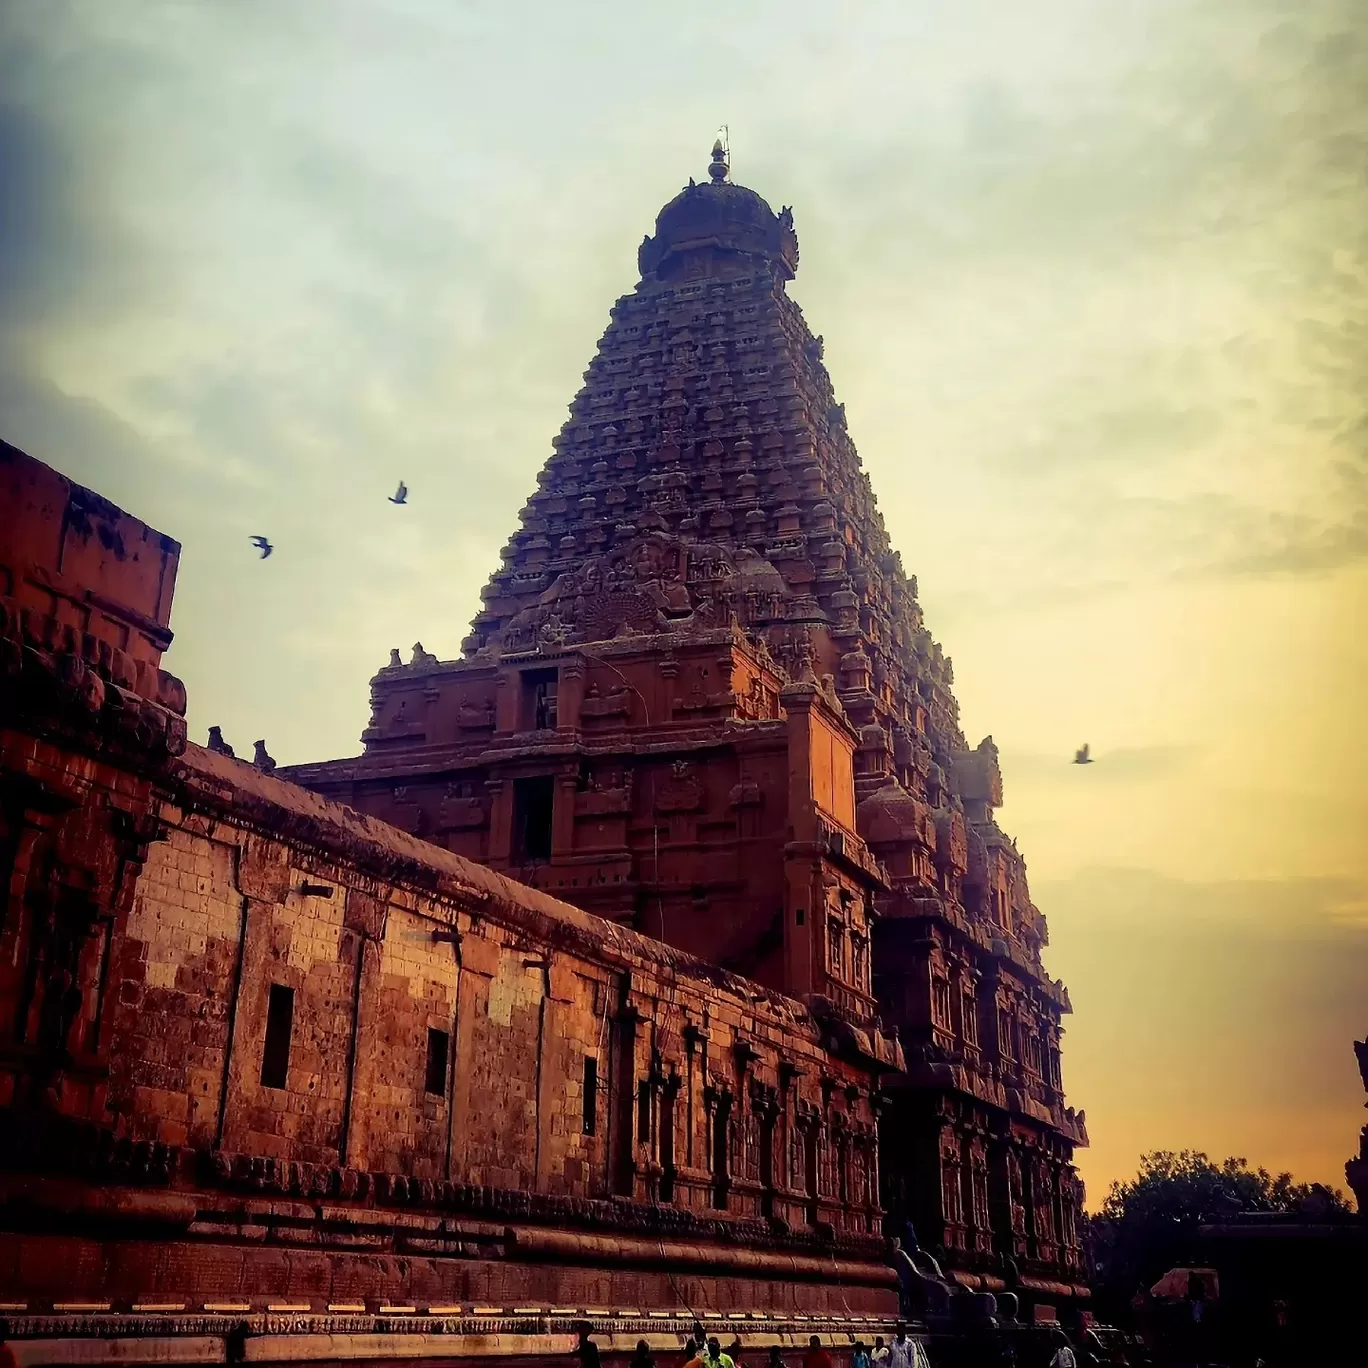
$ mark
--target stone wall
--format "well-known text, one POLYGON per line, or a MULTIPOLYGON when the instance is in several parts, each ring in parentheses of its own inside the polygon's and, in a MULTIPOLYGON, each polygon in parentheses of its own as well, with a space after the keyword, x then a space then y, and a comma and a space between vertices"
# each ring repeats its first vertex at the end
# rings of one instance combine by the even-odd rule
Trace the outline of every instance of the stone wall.
POLYGON ((85 634, 126 655, 134 666, 157 666, 171 639, 169 620, 180 549, 178 543, 145 525, 93 491, 81 487, 7 443, 0 441, 0 521, 4 527, 0 556, 0 596, 23 608, 52 619, 57 627, 85 634))
POLYGON ((877 1230, 877 1177, 869 1074, 829 1053, 819 1025, 800 1005, 261 773, 248 764, 190 746, 159 814, 164 834, 148 850, 113 973, 117 994, 110 1105, 132 1138, 314 1165, 570 1196, 660 1200, 662 1183, 676 1206, 812 1225, 811 1215, 854 1233, 877 1230), (800 1119, 825 1151, 848 1157, 845 1182, 786 1163, 784 1139, 799 1135, 800 1119), (271 998, 290 995, 288 1058, 281 1078, 264 1083, 271 998))
POLYGON ((113 1002, 103 1108, 79 1110, 99 1128, 28 1110, 30 1144, 10 1143, 0 1189, 35 1229, 5 1246, 0 1293, 53 1298, 284 1298, 518 1302, 582 1305, 625 1300, 735 1308, 890 1310, 896 1301, 879 1226, 873 1101, 867 1075, 830 1052, 820 1025, 798 1005, 227 758, 191 746, 158 780, 157 829, 108 960, 106 996, 113 1002), (72 1174, 156 1189, 120 1202, 68 1185, 72 1174), (292 996, 284 1060, 270 1002, 285 988, 292 996), (61 1210, 75 1228, 51 1234, 61 1210), (98 1236, 114 1209, 125 1217, 98 1236))
POLYGON ((876 1120, 880 1058, 857 1029, 224 755, 187 745, 181 684, 161 669, 176 544, 9 448, 2 454, 7 516, 1 535, 0 717, 0 1301, 41 1315, 60 1305, 297 1308, 467 1307, 649 1307, 848 1315, 893 1310, 897 1284, 879 1228, 876 1120), (97 577, 94 586, 64 577, 66 565, 97 577))
POLYGON ((892 1232, 913 1224, 920 1245, 974 1288, 1082 1300, 1081 1187, 1071 1157, 1087 1141, 1086 1116, 1066 1105, 1060 1043, 1069 997, 1041 960, 1048 924, 1032 900, 1023 856, 995 818, 1004 779, 991 737, 971 748, 960 726, 951 663, 933 636, 884 524, 815 336, 786 288, 798 265, 793 216, 732 181, 723 154, 661 211, 639 258, 642 279, 616 302, 578 394, 487 586, 460 659, 441 660, 417 643, 406 665, 397 650, 373 679, 363 755, 293 768, 296 781, 800 999, 820 995, 877 1042, 896 1034, 904 1062, 887 1070, 882 1197, 892 1232), (542 841, 520 842, 519 793, 541 792, 542 841))

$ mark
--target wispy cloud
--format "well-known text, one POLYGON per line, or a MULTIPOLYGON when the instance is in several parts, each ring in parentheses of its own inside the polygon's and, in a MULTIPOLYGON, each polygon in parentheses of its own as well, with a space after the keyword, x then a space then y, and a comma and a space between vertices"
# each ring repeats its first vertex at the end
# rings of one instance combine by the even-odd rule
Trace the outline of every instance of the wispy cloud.
MULTIPOLYGON (((163 0, 49 0, 0 10, 0 432, 184 541, 171 666, 188 680, 194 728, 220 722, 235 739, 265 735, 284 762, 352 752, 366 718, 368 677, 396 644, 454 654, 618 295, 634 285, 634 250, 659 207, 701 168, 717 124, 730 123, 737 178, 795 210, 804 263, 794 287, 825 351, 891 532, 960 671, 966 711, 1003 743, 1009 797, 1079 1010, 1070 1044, 1095 1125, 1114 1106, 1112 1164, 1126 1143, 1197 1143, 1207 1076, 1174 1062, 1212 1019, 1250 1033, 1241 1069, 1278 1048, 1251 1003, 1309 1015, 1342 998, 1359 953, 1363 658, 1339 623, 1364 604, 1368 555, 1368 20, 1360 0, 1039 0, 938 6, 870 0, 856 24, 817 0, 666 6, 422 0, 242 0, 228 7, 163 0), (1325 868, 1345 885, 1062 880, 1082 852, 1104 864, 1147 859, 1151 873, 1325 868), (1122 1094, 1133 1081, 1174 1128, 1152 1136, 1122 1094), (1320 909, 1306 945, 1270 927, 1303 927, 1301 903, 1320 909), (1067 758, 1086 739, 1099 761, 1080 775, 1067 758), (245 539, 268 532, 278 553, 258 563, 245 539), (404 511, 384 502, 401 475, 414 493, 404 511)), ((1294 1085, 1322 1087, 1308 1117, 1343 1103, 1298 1040, 1294 1085)), ((1329 1142, 1285 1131, 1262 1155, 1294 1140, 1328 1178, 1329 1142)))

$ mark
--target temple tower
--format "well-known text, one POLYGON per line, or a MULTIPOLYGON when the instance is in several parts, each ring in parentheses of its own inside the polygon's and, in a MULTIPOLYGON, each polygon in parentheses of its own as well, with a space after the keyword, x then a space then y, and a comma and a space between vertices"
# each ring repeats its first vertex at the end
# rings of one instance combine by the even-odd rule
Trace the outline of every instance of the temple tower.
MULTIPOLYGON (((1070 1158, 1086 1137, 1082 1115, 1064 1107, 1059 1026, 1068 995, 1041 967, 1046 921, 1031 901, 1022 857, 994 820, 1003 785, 991 737, 971 749, 960 730, 950 662, 925 627, 915 582, 892 547, 814 336, 786 289, 800 262, 792 214, 731 181, 724 150, 716 143, 706 175, 666 204, 639 250, 640 283, 619 301, 456 660, 440 661, 420 647, 376 674, 363 756, 290 770, 295 781, 813 1005, 838 1046, 883 1073, 880 1164, 891 1233, 914 1232, 975 1286, 1067 1289, 1079 1275, 1080 1188, 1070 1158)), ((812 1177, 813 1198, 842 1181, 835 1135, 822 1139, 830 1170, 812 1177)), ((779 1160, 802 1168, 806 1151, 796 1135, 779 1160)))

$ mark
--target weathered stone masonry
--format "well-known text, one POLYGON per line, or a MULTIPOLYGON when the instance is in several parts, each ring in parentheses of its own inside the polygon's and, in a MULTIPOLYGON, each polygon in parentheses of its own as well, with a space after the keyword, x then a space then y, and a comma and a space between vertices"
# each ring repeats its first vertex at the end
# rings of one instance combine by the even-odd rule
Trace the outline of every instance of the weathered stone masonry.
POLYGON ((868 1073, 828 1053, 819 1025, 799 1005, 254 770, 250 765, 189 747, 177 774, 176 800, 159 810, 166 837, 151 846, 134 901, 119 971, 115 1035, 127 1044, 111 1077, 111 1105, 129 1115, 132 1138, 338 1170, 398 1174, 416 1185, 454 1183, 567 1197, 667 1202, 686 1211, 774 1217, 787 1228, 826 1224, 857 1235, 878 1231, 877 1164, 868 1073), (284 988, 293 1002, 284 1086, 263 1086, 270 997, 284 988))
POLYGON ((186 744, 183 686, 163 669, 178 546, 8 446, 0 462, 0 1297, 42 1312, 55 1303, 250 1308, 252 1333, 318 1335, 377 1331, 356 1354, 389 1355, 388 1317, 419 1307, 451 1356, 489 1352, 491 1333, 564 1334, 570 1309, 626 1307, 612 1326, 671 1327, 630 1307, 787 1317, 813 1315, 845 1334, 897 1305, 895 1266, 922 1310, 945 1306, 946 1283, 892 1251, 909 1228, 959 1286, 1051 1305, 1083 1297, 1073 1147, 1087 1142, 1083 1114, 1065 1105, 1059 1049, 1069 996, 1040 961, 1047 934, 1014 842, 995 823, 1003 784, 991 738, 971 748, 960 728, 951 672, 882 523, 815 338, 785 289, 799 262, 792 216, 733 183, 719 146, 708 174, 665 206, 640 251, 641 282, 621 299, 457 660, 396 651, 375 679, 362 756, 276 771, 186 744))
POLYGON ((1023 856, 995 820, 1003 783, 991 737, 972 747, 960 729, 951 664, 925 625, 916 587, 889 538, 815 337, 786 287, 799 266, 793 215, 732 182, 719 146, 704 181, 666 203, 639 251, 640 282, 619 300, 457 658, 441 660, 419 645, 375 674, 363 755, 290 769, 297 782, 822 1009, 877 1043, 896 1030, 908 1068, 887 1077, 880 1164, 890 1234, 915 1233, 966 1286, 1060 1299, 1079 1295, 1081 1188, 1071 1161, 1087 1124, 1065 1101, 1060 1050, 1068 992, 1045 971, 1046 920, 1031 898, 1023 856))
POLYGON ((0 1298, 40 1307, 55 1301, 352 1304, 729 1307, 888 1310, 896 1301, 880 1225, 875 1117, 877 1076, 898 1057, 774 993, 224 756, 185 743, 181 686, 158 667, 159 646, 130 639, 130 621, 96 622, 78 585, 52 596, 64 537, 103 539, 128 551, 132 521, 107 506, 73 531, 70 510, 90 496, 8 448, 2 469, 15 485, 45 485, 54 547, 4 546, 8 594, 0 600, 6 901, 0 936, 0 1220, 0 1298))

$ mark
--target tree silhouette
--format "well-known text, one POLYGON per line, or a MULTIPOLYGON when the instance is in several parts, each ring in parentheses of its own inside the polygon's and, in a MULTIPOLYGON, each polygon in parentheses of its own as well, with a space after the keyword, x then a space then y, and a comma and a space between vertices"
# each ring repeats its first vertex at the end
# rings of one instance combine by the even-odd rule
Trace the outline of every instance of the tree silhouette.
POLYGON ((1138 1175, 1129 1182, 1114 1182, 1099 1213, 1088 1224, 1095 1283, 1127 1299, 1139 1288, 1148 1288, 1170 1268, 1185 1264, 1193 1257, 1197 1232, 1202 1225, 1224 1221, 1244 1213, 1349 1212, 1344 1196, 1322 1185, 1295 1183, 1289 1173, 1274 1175, 1264 1168, 1251 1169, 1244 1158, 1229 1157, 1217 1165, 1203 1152, 1156 1151, 1142 1156, 1138 1175))

